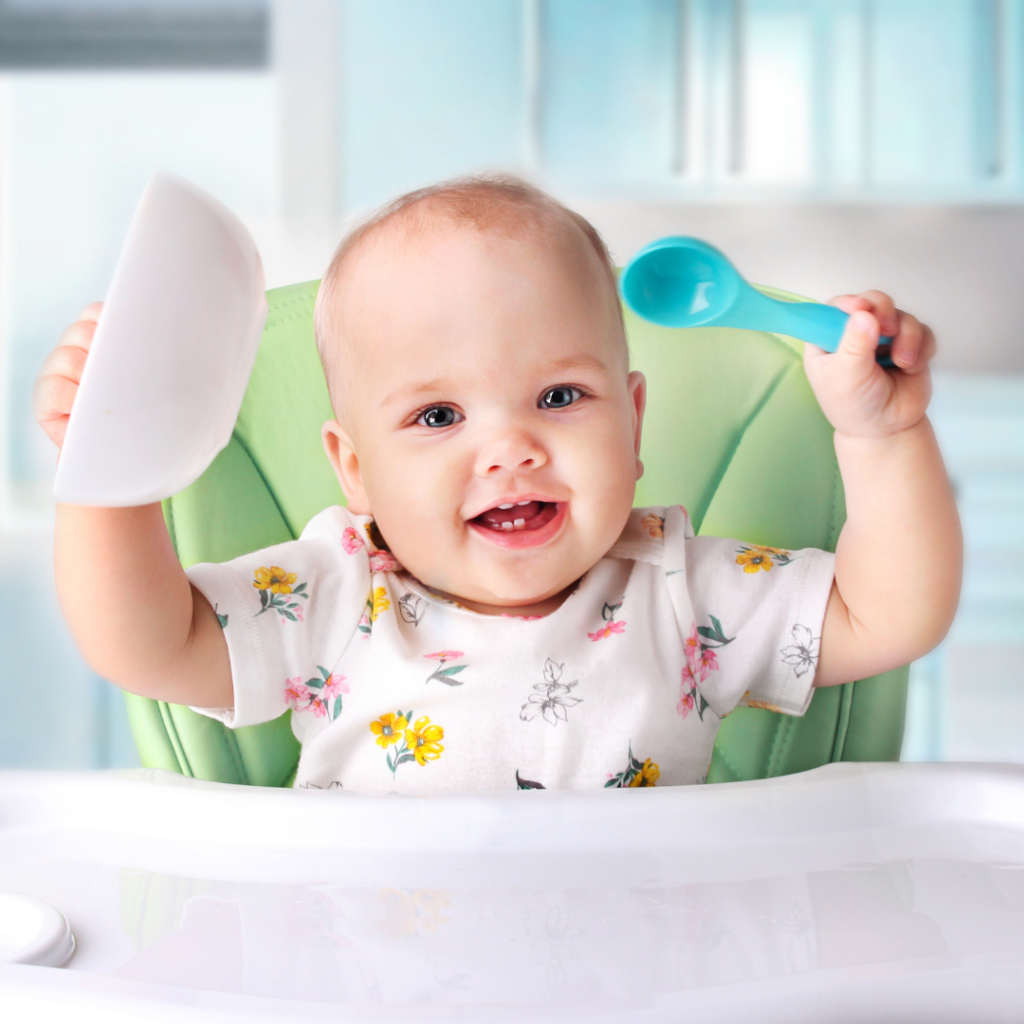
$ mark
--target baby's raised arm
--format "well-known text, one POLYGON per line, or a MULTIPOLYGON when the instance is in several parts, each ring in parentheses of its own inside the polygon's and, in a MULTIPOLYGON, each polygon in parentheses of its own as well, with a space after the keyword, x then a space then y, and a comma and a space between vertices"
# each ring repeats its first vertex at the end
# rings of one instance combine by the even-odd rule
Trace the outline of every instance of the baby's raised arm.
POLYGON ((958 605, 962 568, 962 537, 954 497, 932 428, 925 414, 931 392, 929 363, 936 349, 932 332, 914 317, 896 309, 887 294, 871 292, 835 300, 851 317, 838 351, 830 355, 810 345, 805 350, 805 368, 820 404, 835 429, 835 447, 846 494, 847 518, 836 548, 835 582, 824 620, 816 685, 838 684, 876 674, 920 657, 945 637, 958 605), (896 369, 883 370, 875 360, 879 333, 894 337, 892 354, 896 369))
MULTIPOLYGON (((129 508, 99 508, 57 504, 55 531, 55 576, 61 607, 76 643, 86 660, 98 674, 130 692, 175 703, 207 707, 232 707, 233 693, 227 646, 215 612, 200 592, 192 587, 174 552, 159 503, 129 508)), ((37 421, 60 448, 102 306, 94 304, 86 308, 45 361, 34 387, 33 406, 37 421)))

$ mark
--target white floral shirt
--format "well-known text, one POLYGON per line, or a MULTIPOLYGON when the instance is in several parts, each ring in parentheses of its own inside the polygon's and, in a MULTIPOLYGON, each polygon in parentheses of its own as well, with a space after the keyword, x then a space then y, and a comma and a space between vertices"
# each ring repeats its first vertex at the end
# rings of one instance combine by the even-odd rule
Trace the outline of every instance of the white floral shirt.
POLYGON ((793 552, 694 535, 684 508, 635 509, 620 539, 556 611, 545 617, 485 616, 435 595, 374 543, 373 521, 333 506, 312 519, 300 539, 222 563, 193 566, 187 574, 216 610, 228 643, 234 687, 234 709, 196 709, 233 727, 268 721, 291 709, 293 730, 303 746, 295 785, 379 794, 471 789, 630 787, 704 782, 720 720, 740 703, 800 716, 810 703, 823 617, 833 578, 834 555, 813 548, 793 552))

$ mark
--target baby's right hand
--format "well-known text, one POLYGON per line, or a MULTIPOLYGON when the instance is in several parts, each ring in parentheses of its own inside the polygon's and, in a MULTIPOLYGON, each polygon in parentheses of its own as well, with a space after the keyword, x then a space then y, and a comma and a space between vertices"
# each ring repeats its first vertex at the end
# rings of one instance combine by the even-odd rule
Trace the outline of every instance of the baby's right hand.
POLYGON ((56 347, 45 360, 33 387, 33 412, 38 422, 58 448, 62 446, 70 414, 103 304, 97 301, 89 305, 81 313, 79 319, 66 330, 56 347))

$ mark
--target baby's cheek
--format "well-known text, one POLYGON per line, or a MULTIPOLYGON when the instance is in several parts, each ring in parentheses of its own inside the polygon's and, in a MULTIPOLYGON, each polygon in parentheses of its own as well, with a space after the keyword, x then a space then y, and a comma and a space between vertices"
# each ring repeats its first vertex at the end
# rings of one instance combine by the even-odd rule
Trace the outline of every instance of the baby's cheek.
POLYGON ((631 435, 609 427, 604 430, 601 435, 584 442, 571 456, 569 462, 575 469, 576 479, 574 488, 578 494, 589 494, 604 507, 608 504, 631 503, 636 481, 636 459, 631 435))
POLYGON ((381 493, 379 504, 374 507, 374 514, 379 528, 391 551, 406 569, 421 580, 439 585, 435 580, 439 567, 451 562, 453 555, 453 536, 457 517, 454 501, 417 481, 415 472, 410 469, 403 476, 398 474, 381 493))

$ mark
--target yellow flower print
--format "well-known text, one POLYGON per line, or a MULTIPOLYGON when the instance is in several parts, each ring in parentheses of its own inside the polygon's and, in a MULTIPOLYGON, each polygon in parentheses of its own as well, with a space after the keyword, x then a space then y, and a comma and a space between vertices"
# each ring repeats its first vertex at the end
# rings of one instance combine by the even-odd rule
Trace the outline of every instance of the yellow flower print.
POLYGON ((423 716, 417 720, 411 729, 406 728, 404 737, 406 745, 413 754, 418 765, 424 766, 427 760, 434 760, 439 758, 444 748, 439 741, 445 736, 442 726, 431 724, 429 716, 423 716))
POLYGON ((652 538, 660 538, 664 537, 664 518, 652 513, 645 516, 641 521, 641 526, 649 533, 652 538))
POLYGON ((737 565, 741 565, 746 573, 756 573, 761 570, 770 571, 774 565, 785 565, 790 563, 793 559, 790 552, 786 550, 762 545, 744 545, 739 551, 735 560, 737 565))
POLYGON ((627 788, 654 787, 660 776, 660 767, 649 758, 641 762, 632 752, 631 741, 628 750, 627 765, 625 769, 615 775, 609 774, 608 779, 604 784, 605 788, 627 788))
POLYGON ((390 608, 390 602, 386 596, 386 589, 383 587, 378 587, 373 592, 371 606, 369 610, 369 615, 371 623, 376 621, 377 617, 383 612, 390 608))
POLYGON ((781 713, 781 708, 777 705, 760 701, 747 699, 744 703, 747 707, 761 709, 777 713, 781 713))
POLYGON ((649 787, 654 787, 660 777, 660 769, 658 765, 652 762, 650 758, 647 758, 628 784, 628 788, 649 787))
POLYGON ((399 710, 394 714, 386 714, 370 725, 371 731, 380 738, 375 741, 384 748, 399 741, 389 734, 385 743, 385 728, 390 727, 402 742, 387 752, 386 763, 394 778, 398 766, 414 760, 422 767, 429 761, 438 759, 445 748, 438 742, 444 738, 444 731, 441 726, 431 723, 429 716, 421 716, 410 729, 409 723, 413 721, 413 710, 399 710))
POLYGON ((372 631, 373 624, 381 613, 388 610, 391 606, 386 594, 386 588, 380 587, 372 590, 367 598, 364 611, 356 627, 364 638, 369 637, 372 631))
POLYGON ((769 555, 756 549, 751 548, 740 552, 736 558, 736 564, 743 566, 744 572, 749 573, 755 573, 762 569, 768 571, 772 568, 773 564, 769 555))
POLYGON ((446 890, 424 889, 409 890, 381 889, 378 893, 378 898, 384 905, 386 919, 380 923, 381 930, 388 934, 402 937, 419 934, 434 934, 451 919, 443 913, 450 907, 450 898, 446 890))
POLYGON ((255 572, 254 588, 263 591, 269 590, 275 594, 289 594, 293 591, 291 585, 296 582, 297 577, 296 573, 289 573, 279 567, 273 566, 269 568, 260 566, 255 572))
POLYGON ((260 610, 254 613, 254 618, 268 611, 276 612, 282 622, 304 622, 303 601, 308 601, 307 583, 303 582, 293 587, 297 578, 296 573, 287 571, 278 566, 259 567, 254 574, 253 587, 258 591, 260 599, 260 610))
POLYGON ((377 738, 375 742, 383 748, 402 741, 404 731, 408 725, 406 718, 399 714, 385 713, 378 720, 370 723, 370 730, 377 738))

